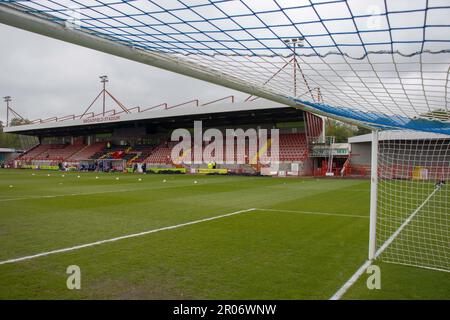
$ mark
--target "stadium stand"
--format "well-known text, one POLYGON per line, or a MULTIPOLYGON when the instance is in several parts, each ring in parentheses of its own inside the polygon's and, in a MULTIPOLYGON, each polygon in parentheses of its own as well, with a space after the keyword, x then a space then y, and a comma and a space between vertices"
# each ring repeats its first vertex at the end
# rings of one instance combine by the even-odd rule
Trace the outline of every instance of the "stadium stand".
POLYGON ((308 151, 306 138, 305 134, 280 134, 280 161, 286 161, 305 160, 308 156, 308 151))
POLYGON ((20 158, 20 160, 46 160, 61 161, 65 160, 77 152, 84 147, 83 145, 57 144, 44 144, 36 147, 23 154, 20 158))
POLYGON ((151 153, 143 162, 150 164, 170 164, 172 163, 171 158, 171 151, 173 147, 177 144, 176 142, 166 141, 157 146, 151 153))
POLYGON ((144 160, 150 156, 155 148, 154 146, 144 145, 137 145, 132 149, 137 152, 135 153, 137 154, 136 157, 130 160, 130 163, 139 163, 144 162, 144 160))
MULTIPOLYGON (((124 159, 128 164, 137 163, 158 164, 165 165, 172 164, 171 155, 172 148, 178 143, 166 140, 155 146, 145 145, 138 145, 134 147, 126 146, 111 146, 107 148, 105 142, 98 142, 88 145, 79 143, 71 145, 69 144, 42 144, 35 147, 22 155, 19 159, 28 161, 37 160, 46 160, 75 162, 85 160, 116 159, 124 159)), ((308 149, 306 137, 304 133, 294 133, 288 134, 280 134, 279 147, 280 145, 280 161, 290 161, 305 160, 308 156, 308 149)), ((255 160, 254 156, 267 150, 259 150, 259 146, 249 145, 246 143, 244 150, 239 150, 236 139, 233 143, 234 153, 234 160, 243 159, 247 164, 255 160)), ((201 149, 197 148, 191 149, 191 161, 197 155, 200 159, 209 143, 204 143, 201 149)), ((225 140, 223 147, 223 152, 224 160, 231 150, 227 150, 227 144, 225 140)))
POLYGON ((54 145, 50 145, 48 149, 39 155, 36 160, 56 160, 63 161, 79 151, 85 146, 81 144, 70 145, 70 144, 66 145, 62 145, 56 144, 54 145))
POLYGON ((23 154, 17 159, 20 160, 32 160, 36 158, 41 154, 43 153, 48 149, 49 145, 37 145, 23 154))
MULTIPOLYGON (((40 138, 41 144, 31 149, 20 157, 14 164, 15 167, 32 167, 50 166, 85 170, 120 171, 135 170, 145 163, 147 168, 178 168, 183 167, 192 173, 199 169, 226 169, 233 173, 276 174, 286 172, 295 175, 308 175, 314 172, 323 174, 323 161, 328 155, 315 156, 312 149, 319 145, 318 141, 324 140, 322 118, 312 115, 308 115, 298 110, 276 106, 269 108, 271 117, 267 118, 267 101, 260 105, 255 102, 244 102, 242 106, 244 110, 230 112, 233 103, 218 107, 217 111, 228 114, 226 118, 215 119, 210 117, 204 129, 216 127, 228 140, 225 130, 232 129, 253 130, 266 129, 279 129, 279 156, 277 162, 281 166, 276 170, 261 170, 268 167, 264 157, 272 151, 270 136, 268 142, 260 146, 246 141, 244 148, 239 147, 236 136, 232 136, 233 141, 223 141, 222 155, 215 155, 219 151, 211 148, 210 142, 203 142, 201 147, 184 150, 185 154, 179 155, 177 160, 171 157, 172 149, 179 141, 170 141, 172 129, 172 121, 164 118, 157 120, 142 116, 142 123, 135 123, 132 127, 127 123, 119 122, 112 127, 107 123, 96 124, 94 128, 86 127, 86 131, 78 128, 67 131, 52 128, 51 134, 39 135, 40 131, 48 125, 44 124, 33 124, 34 131, 26 131, 27 134, 35 134, 40 138), (202 156, 212 152, 212 158, 208 159, 202 156), (194 164, 194 159, 201 161, 194 164), (87 141, 97 141, 88 144, 87 141), (190 157, 190 162, 185 158, 190 157)), ((198 117, 191 115, 192 119, 186 119, 187 129, 198 117)))
POLYGON ((101 151, 105 147, 105 143, 101 142, 97 142, 90 145, 84 145, 82 149, 75 153, 66 160, 71 161, 77 161, 90 159, 96 153, 101 151))
MULTIPOLYGON (((305 160, 308 156, 308 150, 306 136, 302 133, 296 133, 292 134, 281 134, 279 143, 280 149, 280 161, 288 161, 305 160)), ((171 162, 170 158, 172 147, 177 143, 167 141, 162 143, 152 150, 147 158, 145 158, 142 162, 153 164, 170 164, 171 162)), ((234 160, 240 159, 244 159, 246 163, 252 162, 251 156, 260 152, 257 146, 250 146, 246 144, 244 152, 238 149, 236 139, 234 142, 234 160)), ((191 160, 194 160, 196 156, 200 158, 208 145, 208 143, 204 143, 201 149, 197 148, 190 149, 191 160)), ((224 156, 223 158, 226 158, 227 153, 232 151, 227 149, 226 144, 228 143, 224 142, 223 150, 224 156)), ((141 159, 140 157, 139 161, 133 161, 138 163, 141 159)), ((213 151, 213 156, 216 156, 213 151)))

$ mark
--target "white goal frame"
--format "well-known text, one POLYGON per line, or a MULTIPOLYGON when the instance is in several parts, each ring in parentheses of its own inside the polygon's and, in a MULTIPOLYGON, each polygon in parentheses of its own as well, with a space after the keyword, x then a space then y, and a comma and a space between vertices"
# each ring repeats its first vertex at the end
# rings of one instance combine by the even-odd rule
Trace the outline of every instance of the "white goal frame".
MULTIPOLYGON (((412 221, 431 200, 444 186, 439 180, 435 185, 434 188, 420 204, 405 217, 401 224, 398 227, 387 239, 383 239, 383 244, 378 243, 379 247, 377 249, 377 232, 378 234, 377 225, 378 219, 380 219, 378 210, 380 209, 378 205, 380 199, 379 194, 379 183, 381 174, 380 170, 384 170, 382 166, 381 169, 379 165, 380 159, 379 143, 380 137, 380 132, 377 130, 373 130, 371 140, 371 181, 370 204, 370 221, 369 232, 368 255, 369 262, 372 262, 380 257, 385 250, 391 245, 402 232, 412 221)), ((439 271, 450 272, 450 266, 438 267, 423 265, 419 262, 413 264, 399 261, 394 263, 409 265, 427 269, 430 269, 439 271)), ((447 149, 440 150, 440 155, 447 155, 447 149)), ((448 179, 448 172, 443 170, 444 177, 448 179)), ((444 158, 443 163, 446 164, 448 158, 444 158)), ((444 260, 448 254, 444 251, 444 260)), ((445 221, 439 220, 440 224, 445 223, 445 221)), ((443 239, 445 239, 445 235, 443 235, 443 239)), ((445 184, 446 181, 441 182, 445 184)), ((412 176, 411 179, 415 180, 412 176)))

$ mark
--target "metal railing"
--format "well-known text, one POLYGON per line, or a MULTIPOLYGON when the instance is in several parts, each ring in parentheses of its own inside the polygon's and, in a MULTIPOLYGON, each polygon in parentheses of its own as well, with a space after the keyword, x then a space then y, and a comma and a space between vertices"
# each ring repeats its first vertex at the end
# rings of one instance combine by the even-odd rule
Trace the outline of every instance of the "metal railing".
POLYGON ((200 103, 199 99, 195 99, 174 105, 171 106, 167 103, 163 103, 150 107, 146 108, 136 107, 129 109, 117 111, 116 109, 112 109, 107 111, 96 114, 93 112, 85 113, 78 115, 73 114, 59 117, 56 116, 44 119, 36 119, 32 120, 27 123, 18 124, 18 126, 22 125, 31 124, 38 124, 53 122, 60 122, 69 120, 86 119, 101 116, 113 115, 117 115, 125 113, 129 114, 134 113, 142 113, 161 108, 162 110, 166 110, 181 107, 192 104, 196 107, 202 107, 214 104, 220 102, 228 100, 235 104, 235 95, 231 95, 222 98, 211 101, 201 104, 200 103))

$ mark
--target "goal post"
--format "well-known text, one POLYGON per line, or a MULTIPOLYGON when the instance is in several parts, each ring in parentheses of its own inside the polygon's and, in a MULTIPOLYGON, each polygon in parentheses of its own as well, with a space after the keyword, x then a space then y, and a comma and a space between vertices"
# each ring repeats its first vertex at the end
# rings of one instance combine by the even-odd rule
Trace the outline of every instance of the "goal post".
POLYGON ((370 215, 369 238, 369 252, 368 256, 369 260, 375 259, 376 247, 376 233, 377 211, 377 199, 378 177, 378 130, 372 131, 371 156, 371 180, 370 203, 370 215))
POLYGON ((450 136, 420 133, 412 131, 373 131, 372 136, 372 158, 369 251, 369 260, 379 259, 383 261, 450 272, 450 136))

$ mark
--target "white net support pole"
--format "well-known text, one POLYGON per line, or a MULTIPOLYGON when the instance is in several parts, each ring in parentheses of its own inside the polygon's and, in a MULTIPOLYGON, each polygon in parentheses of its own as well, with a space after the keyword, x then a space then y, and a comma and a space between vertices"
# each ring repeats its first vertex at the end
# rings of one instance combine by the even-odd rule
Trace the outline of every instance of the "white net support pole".
POLYGON ((377 214, 377 202, 378 180, 378 131, 374 130, 372 133, 371 156, 371 182, 370 205, 370 216, 369 239, 369 252, 368 256, 369 260, 373 260, 375 258, 376 250, 376 236, 377 214))

